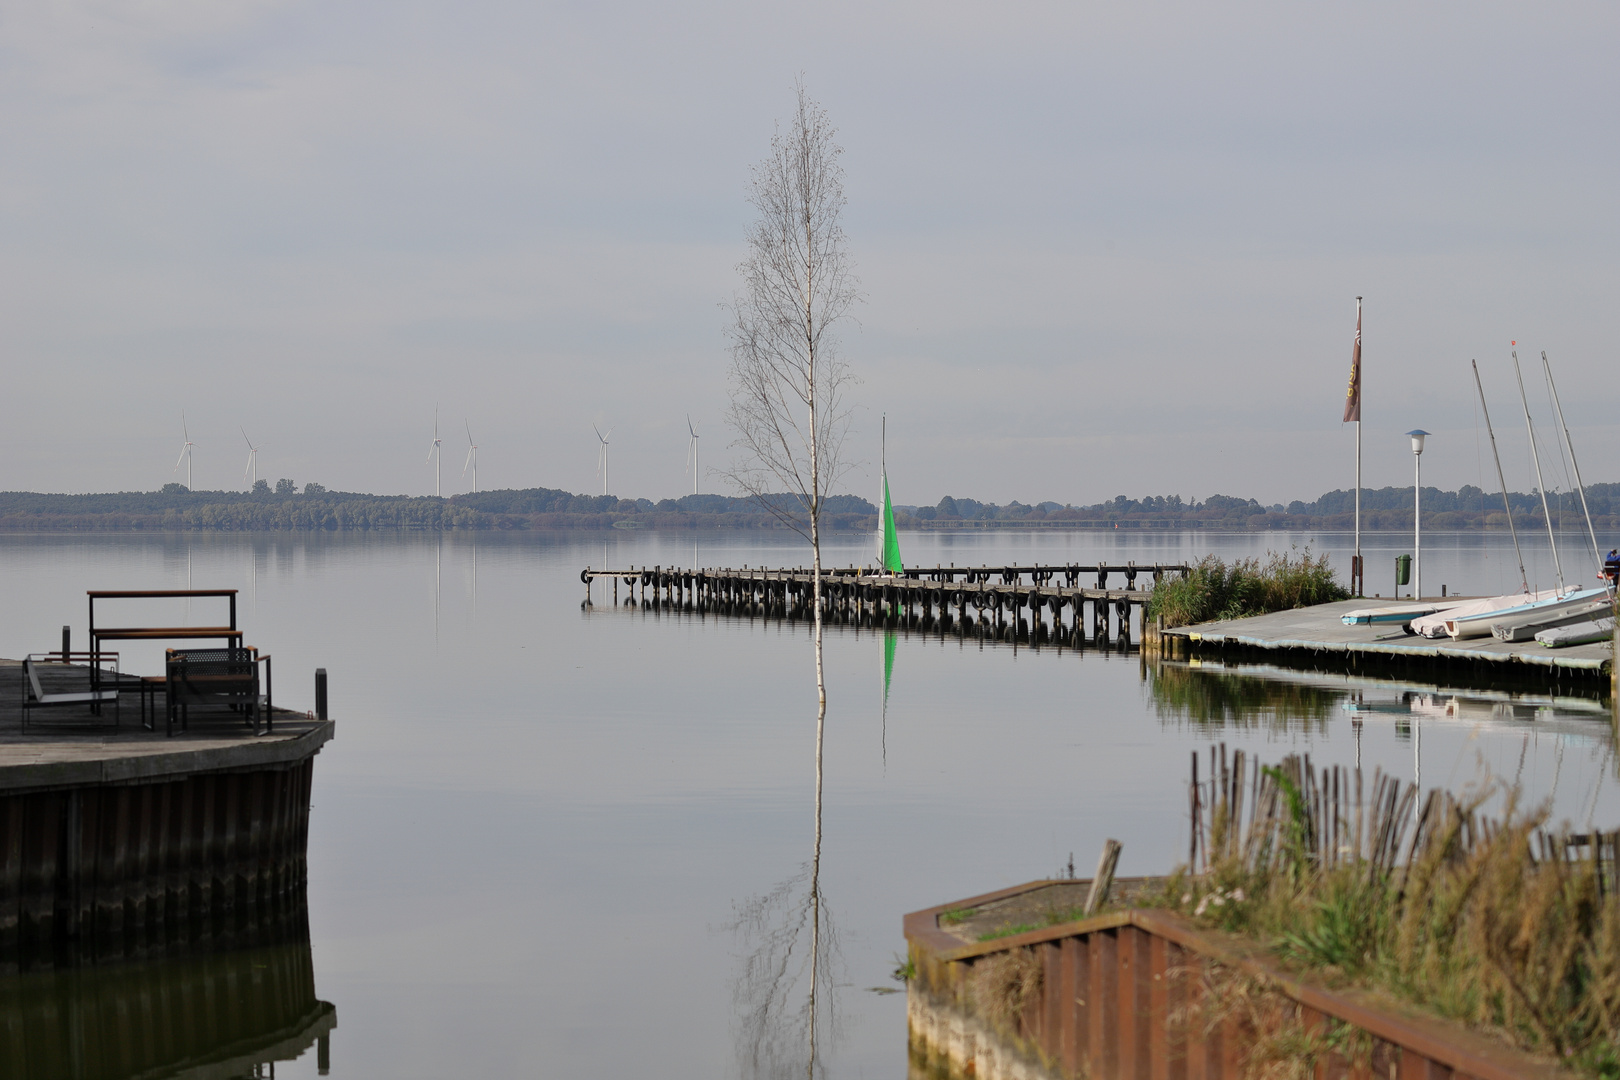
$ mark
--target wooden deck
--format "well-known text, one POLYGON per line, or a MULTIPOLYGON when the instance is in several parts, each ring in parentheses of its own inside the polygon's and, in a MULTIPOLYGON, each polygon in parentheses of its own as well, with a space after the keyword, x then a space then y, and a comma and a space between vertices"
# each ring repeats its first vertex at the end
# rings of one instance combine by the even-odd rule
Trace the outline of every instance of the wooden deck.
MULTIPOLYGON (((194 710, 188 731, 165 736, 160 713, 157 731, 145 731, 140 724, 139 694, 127 684, 117 727, 110 707, 97 717, 86 707, 65 707, 34 710, 26 733, 22 729, 22 668, 19 661, 0 659, 0 792, 88 784, 131 782, 182 773, 274 766, 308 757, 333 736, 334 725, 301 713, 275 709, 273 733, 258 736, 235 715, 219 711, 194 710)), ((47 692, 78 688, 82 673, 44 664, 40 676, 47 692)))

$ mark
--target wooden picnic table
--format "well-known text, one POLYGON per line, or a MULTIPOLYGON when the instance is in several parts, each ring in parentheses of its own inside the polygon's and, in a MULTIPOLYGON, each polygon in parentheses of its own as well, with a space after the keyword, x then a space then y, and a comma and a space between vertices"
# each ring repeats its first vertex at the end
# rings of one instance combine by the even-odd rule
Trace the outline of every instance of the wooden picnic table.
MULTIPOLYGON (((87 590, 89 613, 89 640, 92 657, 99 655, 103 641, 132 640, 223 640, 228 647, 243 647, 243 633, 237 626, 237 589, 129 590, 87 590), (229 625, 196 626, 96 627, 96 605, 98 600, 128 599, 209 598, 229 598, 229 625)), ((92 681, 98 682, 95 667, 92 663, 92 681)))

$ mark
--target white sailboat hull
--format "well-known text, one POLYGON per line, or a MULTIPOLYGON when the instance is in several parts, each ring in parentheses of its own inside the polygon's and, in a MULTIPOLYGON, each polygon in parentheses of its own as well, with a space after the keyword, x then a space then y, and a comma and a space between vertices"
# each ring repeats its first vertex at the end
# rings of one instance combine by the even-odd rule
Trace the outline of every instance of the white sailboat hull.
MULTIPOLYGON (((1478 615, 1506 614, 1510 610, 1522 609, 1527 603, 1557 599, 1556 590, 1545 590, 1534 594, 1523 593, 1484 598, 1464 602, 1413 620, 1409 627, 1409 632, 1427 638, 1441 638, 1449 635, 1448 624, 1462 618, 1478 615)), ((1490 634, 1488 621, 1482 626, 1481 635, 1490 634)))
POLYGON ((1492 622, 1491 633, 1498 640, 1509 642, 1534 640, 1540 631, 1590 621, 1608 613, 1609 601, 1604 598, 1599 600, 1573 599, 1535 609, 1529 612, 1492 622))

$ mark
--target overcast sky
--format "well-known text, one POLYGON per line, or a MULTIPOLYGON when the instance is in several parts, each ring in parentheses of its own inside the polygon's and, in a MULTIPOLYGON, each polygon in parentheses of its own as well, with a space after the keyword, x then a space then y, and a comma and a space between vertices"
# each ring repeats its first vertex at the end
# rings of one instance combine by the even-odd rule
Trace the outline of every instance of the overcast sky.
POLYGON ((1620 9, 1611 4, 647 4, 326 0, 0 2, 0 490, 150 490, 174 479, 184 410, 195 445, 196 488, 242 487, 246 432, 261 446, 260 475, 362 491, 432 493, 426 458, 436 405, 445 442, 445 494, 465 490, 466 424, 478 442, 481 486, 600 490, 593 421, 610 430, 613 493, 658 498, 685 492, 686 413, 698 423, 706 468, 726 456, 724 315, 750 214, 743 191, 802 73, 845 147, 848 241, 866 299, 843 341, 859 385, 854 491, 875 496, 878 419, 886 411, 894 498, 1093 502, 1123 493, 1305 498, 1352 483, 1353 428, 1340 423, 1357 295, 1365 295, 1366 483, 1410 483, 1409 428, 1430 429, 1425 482, 1492 486, 1467 361, 1479 358, 1513 487, 1533 484, 1508 349, 1516 338, 1543 436, 1553 445, 1538 355, 1548 349, 1588 481, 1620 481, 1615 355, 1620 9))

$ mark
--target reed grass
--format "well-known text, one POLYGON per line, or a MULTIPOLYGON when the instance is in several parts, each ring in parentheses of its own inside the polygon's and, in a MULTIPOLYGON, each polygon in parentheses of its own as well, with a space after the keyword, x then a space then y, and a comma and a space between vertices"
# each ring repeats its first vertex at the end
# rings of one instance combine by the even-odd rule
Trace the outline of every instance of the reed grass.
POLYGON ((1550 1054, 1586 1075, 1620 1078, 1620 874, 1616 870, 1620 834, 1577 835, 1548 828, 1549 806, 1525 808, 1517 790, 1490 783, 1457 797, 1435 790, 1421 800, 1413 787, 1377 773, 1364 791, 1360 774, 1337 768, 1316 771, 1299 756, 1267 769, 1222 749, 1211 757, 1210 779, 1193 784, 1190 858, 1147 903, 1179 910, 1201 924, 1264 942, 1283 963, 1327 981, 1379 989, 1445 1016, 1497 1032, 1522 1049, 1550 1054), (1501 797, 1500 815, 1488 818, 1480 810, 1492 797, 1501 797))
POLYGON ((1163 615, 1166 628, 1222 619, 1238 618, 1347 599, 1350 592, 1338 583, 1325 554, 1313 557, 1308 546, 1297 554, 1268 552, 1263 564, 1259 558, 1238 559, 1229 564, 1212 554, 1192 565, 1186 574, 1156 583, 1147 610, 1148 619, 1163 615))

